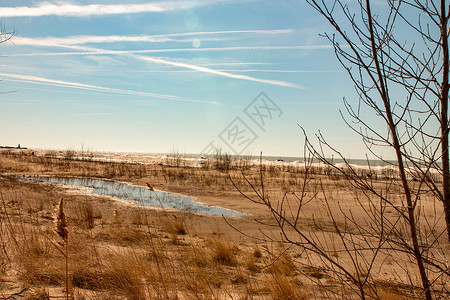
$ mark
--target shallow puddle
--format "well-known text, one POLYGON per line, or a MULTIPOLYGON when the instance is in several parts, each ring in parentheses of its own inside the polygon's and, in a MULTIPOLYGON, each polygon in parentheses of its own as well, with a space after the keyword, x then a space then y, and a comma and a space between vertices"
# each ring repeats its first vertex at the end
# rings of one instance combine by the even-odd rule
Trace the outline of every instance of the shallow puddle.
POLYGON ((243 215, 243 214, 232 210, 213 206, 208 206, 194 201, 195 198, 159 191, 151 191, 145 187, 136 186, 120 182, 103 180, 99 179, 82 178, 56 177, 35 176, 31 177, 19 177, 18 179, 24 181, 30 181, 60 184, 67 186, 83 187, 88 189, 91 192, 98 195, 108 196, 124 200, 134 200, 136 205, 141 206, 163 208, 171 208, 189 212, 211 215, 224 216, 228 216, 243 215))

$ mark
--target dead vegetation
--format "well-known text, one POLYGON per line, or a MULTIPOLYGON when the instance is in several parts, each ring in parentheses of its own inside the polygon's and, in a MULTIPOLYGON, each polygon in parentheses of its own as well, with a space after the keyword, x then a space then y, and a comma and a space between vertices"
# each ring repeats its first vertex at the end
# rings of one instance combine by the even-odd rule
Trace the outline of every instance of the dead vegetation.
MULTIPOLYGON (((152 165, 132 165, 87 161, 56 161, 50 157, 33 157, 7 154, 0 156, 0 170, 3 175, 0 179, 0 257, 0 297, 7 298, 17 294, 16 299, 49 299, 69 295, 75 299, 314 299, 328 297, 327 289, 341 290, 341 294, 351 299, 355 294, 339 282, 341 278, 333 278, 331 270, 321 267, 319 261, 286 244, 274 242, 279 235, 270 216, 255 205, 241 198, 229 179, 242 180, 242 174, 236 170, 225 172, 214 169, 152 165), (108 198, 76 193, 54 185, 16 181, 14 175, 31 174, 102 177, 104 173, 115 174, 112 179, 132 182, 144 186, 149 182, 158 189, 190 194, 209 204, 219 205, 253 214, 229 219, 196 215, 182 212, 154 210, 127 206, 108 198), (66 257, 58 249, 62 242, 55 232, 54 210, 62 196, 70 236, 67 244, 69 285, 67 294, 65 286, 66 257), (270 229, 261 234, 262 225, 269 225, 270 229), (229 226, 227 222, 241 231, 241 233, 229 226)), ((333 245, 335 237, 332 224, 326 221, 325 212, 318 193, 323 186, 330 185, 330 198, 339 199, 345 195, 351 200, 352 189, 341 181, 315 175, 305 192, 317 196, 317 202, 311 202, 310 218, 299 220, 302 227, 314 232, 323 232, 329 237, 324 241, 333 245)), ((271 199, 280 199, 296 191, 305 178, 301 173, 279 172, 271 171, 265 183, 267 194, 271 199)), ((376 299, 404 299, 408 286, 395 285, 384 274, 378 274, 379 286, 376 299)), ((345 262, 345 255, 337 242, 332 254, 345 262)), ((248 170, 246 174, 253 180, 259 180, 259 173, 248 170)), ((295 209, 295 202, 285 198, 286 203, 295 209)), ((398 263, 391 260, 394 272, 398 263)), ((244 190, 251 192, 251 188, 242 184, 244 190)))
MULTIPOLYGON (((3 280, 0 284, 3 298, 11 297, 18 289, 24 289, 19 298, 46 299, 67 295, 76 299, 187 299, 210 299, 247 296, 256 299, 277 298, 281 290, 273 290, 273 278, 266 276, 273 271, 259 272, 272 255, 250 244, 241 243, 237 245, 232 239, 216 232, 203 236, 196 232, 181 213, 126 207, 109 199, 68 193, 60 187, 17 181, 11 176, 0 178, 1 204, 0 216, 1 244, 2 252, 1 261, 3 280), (55 211, 62 196, 64 196, 64 210, 68 226, 67 247, 69 286, 65 288, 65 242, 55 231, 55 211), (252 260, 252 273, 247 270, 249 256, 252 260)), ((139 174, 150 172, 149 167, 97 163, 82 161, 67 161, 52 163, 53 157, 38 159, 28 156, 1 155, 3 174, 59 174, 63 172, 78 176, 102 174, 109 178, 122 174, 114 179, 134 177, 142 179, 139 174), (133 168, 142 170, 137 173, 133 168)), ((195 169, 171 168, 167 170, 155 165, 158 172, 151 179, 153 183, 157 177, 173 186, 183 184, 196 173, 195 169)), ((226 183, 226 177, 217 174, 216 184, 226 183)), ((208 171, 201 169, 200 175, 208 171)))

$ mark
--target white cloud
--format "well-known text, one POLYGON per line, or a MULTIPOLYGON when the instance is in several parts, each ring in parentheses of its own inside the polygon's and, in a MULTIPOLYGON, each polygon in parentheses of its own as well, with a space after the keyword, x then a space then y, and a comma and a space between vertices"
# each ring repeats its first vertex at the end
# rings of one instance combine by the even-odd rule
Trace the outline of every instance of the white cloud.
POLYGON ((292 83, 282 81, 274 80, 270 80, 257 78, 245 75, 241 75, 212 69, 196 65, 179 62, 171 61, 163 59, 138 55, 130 55, 130 56, 142 61, 146 61, 154 63, 163 64, 185 68, 197 71, 221 76, 231 78, 245 80, 263 83, 280 86, 286 87, 290 87, 304 89, 302 86, 292 83))
MULTIPOLYGON (((77 42, 72 39, 67 39, 65 43, 59 43, 56 40, 54 46, 68 47, 82 52, 67 52, 45 53, 12 54, 11 56, 47 56, 52 55, 56 56, 67 55, 121 55, 133 58, 142 61, 173 66, 205 73, 236 79, 258 82, 272 85, 304 89, 304 87, 293 83, 283 81, 257 78, 246 75, 235 74, 224 71, 216 70, 202 66, 192 64, 145 56, 138 54, 166 53, 173 52, 208 51, 232 51, 265 50, 305 50, 330 48, 330 45, 301 46, 254 46, 232 47, 210 48, 190 48, 168 49, 132 50, 128 50, 120 51, 86 47, 79 45, 86 43, 80 40, 77 42), (72 45, 66 45, 69 40, 72 45)), ((252 33, 261 32, 273 34, 284 33, 290 32, 290 30, 246 30, 242 31, 229 31, 201 32, 196 34, 201 34, 232 33, 252 33)), ((85 37, 84 41, 88 40, 103 39, 104 37, 91 36, 90 38, 85 37)), ((113 36, 113 39, 121 39, 122 37, 118 36, 113 36)), ((166 37, 170 35, 159 35, 158 37, 166 37)), ((133 37, 123 37, 125 40, 133 37)), ((183 33, 177 35, 187 35, 183 33)), ((26 40, 21 41, 26 43, 26 40)))
MULTIPOLYGON (((227 72, 257 72, 278 73, 328 73, 343 72, 339 70, 287 70, 267 69, 221 69, 216 71, 227 72)), ((137 71, 139 72, 150 73, 175 73, 192 72, 196 72, 193 70, 146 70, 142 71, 137 71)))
POLYGON ((34 17, 54 15, 59 16, 65 16, 82 17, 100 15, 128 14, 135 13, 161 12, 187 8, 207 4, 207 1, 170 1, 166 2, 157 2, 137 4, 113 4, 109 5, 95 4, 86 5, 66 4, 55 4, 46 2, 36 6, 6 7, 0 7, 0 17, 4 18, 11 17, 34 17))
POLYGON ((224 69, 219 71, 230 72, 259 72, 278 73, 330 73, 341 72, 343 71, 337 70, 287 70, 267 69, 238 69, 236 70, 232 69, 228 70, 224 69))
POLYGON ((212 63, 202 64, 202 66, 221 66, 226 65, 224 66, 241 65, 272 65, 273 63, 254 62, 225 62, 223 63, 212 63))
POLYGON ((162 37, 144 36, 119 36, 115 35, 109 36, 88 36, 72 36, 60 38, 56 37, 50 37, 32 38, 16 36, 13 41, 10 41, 15 45, 22 45, 45 46, 55 46, 53 47, 72 45, 77 45, 89 43, 102 43, 125 42, 166 42, 172 39, 162 37))
MULTIPOLYGON (((13 56, 22 56, 45 55, 121 55, 134 58, 143 61, 179 67, 205 73, 231 78, 251 81, 286 87, 305 89, 304 87, 296 84, 282 81, 274 80, 261 79, 245 75, 241 75, 217 70, 197 65, 158 58, 151 57, 135 54, 136 53, 165 53, 163 52, 152 52, 156 50, 148 50, 149 52, 140 50, 136 51, 116 51, 90 48, 90 49, 95 51, 81 52, 49 53, 43 54, 34 54, 10 55, 13 56)), ((220 48, 223 49, 228 49, 228 51, 237 50, 235 46, 230 48, 220 48)), ((256 48, 259 49, 262 47, 238 47, 244 49, 256 48)), ((77 46, 72 46, 73 48, 86 49, 85 47, 77 46)), ((270 51, 278 47, 269 46, 270 51)), ((176 49, 164 49, 170 51, 176 49)), ((189 50, 187 49, 178 49, 179 50, 189 50)), ((211 49, 217 49, 216 47, 211 49)))
POLYGON ((193 102, 215 104, 219 104, 215 102, 198 100, 176 96, 162 94, 143 92, 136 91, 104 87, 99 86, 80 83, 49 79, 47 78, 28 75, 15 74, 7 73, 0 73, 0 77, 1 76, 5 77, 5 80, 37 84, 49 85, 74 88, 80 89, 96 91, 107 92, 118 94, 125 94, 130 95, 152 97, 169 100, 187 102, 193 102))
MULTIPOLYGON (((215 35, 258 34, 268 34, 272 35, 289 33, 293 31, 289 29, 285 29, 283 30, 246 30, 224 31, 196 32, 149 35, 139 35, 135 36, 123 35, 111 35, 107 36, 99 35, 86 35, 62 37, 42 37, 34 38, 15 36, 11 43, 18 45, 24 45, 47 46, 61 47, 71 45, 80 45, 88 43, 103 43, 126 42, 166 42, 170 41, 181 42, 191 41, 184 39, 178 40, 173 38, 177 37, 215 35)), ((222 38, 205 37, 201 40, 209 40, 220 41, 224 39, 222 38)))
POLYGON ((76 55, 113 55, 136 54, 145 54, 166 53, 189 52, 215 52, 238 51, 250 51, 263 50, 267 51, 282 50, 311 50, 332 49, 332 45, 307 45, 305 46, 251 46, 229 47, 200 48, 185 48, 163 49, 126 50, 109 50, 89 48, 83 48, 76 46, 70 46, 70 48, 82 50, 87 50, 89 51, 73 52, 48 52, 36 53, 14 54, 8 56, 53 56, 76 55))

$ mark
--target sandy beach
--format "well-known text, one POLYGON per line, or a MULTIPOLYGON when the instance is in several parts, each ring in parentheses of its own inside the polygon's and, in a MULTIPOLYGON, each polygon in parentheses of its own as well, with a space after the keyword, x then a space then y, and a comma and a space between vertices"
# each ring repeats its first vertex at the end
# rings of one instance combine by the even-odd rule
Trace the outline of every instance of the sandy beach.
MULTIPOLYGON (((124 160, 117 156, 91 157, 84 159, 58 157, 43 151, 0 152, 0 179, 2 202, 1 216, 2 244, 0 289, 4 298, 39 299, 39 295, 48 295, 51 299, 64 296, 64 257, 68 254, 71 295, 76 299, 308 299, 332 298, 340 294, 350 298, 354 296, 351 284, 336 276, 341 270, 331 268, 325 258, 310 251, 305 238, 313 239, 333 260, 351 269, 353 258, 347 248, 353 238, 353 247, 367 246, 367 259, 373 258, 373 268, 370 272, 371 289, 382 299, 407 299, 415 290, 405 283, 417 280, 414 264, 408 255, 392 249, 379 249, 377 256, 369 246, 377 243, 376 237, 371 235, 370 202, 364 202, 365 193, 340 176, 278 171, 272 168, 261 172, 255 166, 245 169, 234 168, 226 170, 188 165, 185 161, 178 166, 170 165, 170 158, 141 157, 124 160), (214 216, 186 211, 136 205, 136 201, 129 201, 92 193, 91 189, 66 185, 17 180, 19 176, 43 176, 59 178, 94 178, 192 197, 194 201, 207 206, 215 206, 243 213, 232 217, 214 216), (54 231, 54 209, 62 198, 64 199, 69 235, 67 250, 61 249, 61 241, 54 231), (288 217, 283 221, 272 210, 280 211, 288 217), (335 224, 346 230, 344 241, 335 224), (294 219, 296 223, 292 228, 283 223, 294 219), (270 207, 260 199, 262 192, 270 207)), ((445 230, 444 219, 439 216, 440 204, 423 197, 421 217, 433 222, 433 230, 438 233, 445 230)), ((390 194, 401 191, 393 180, 373 180, 373 187, 382 190, 388 187, 390 194)), ((431 253, 447 258, 449 247, 443 234, 431 253)), ((394 206, 386 209, 386 220, 395 223, 398 217, 394 206)), ((400 194, 395 205, 403 206, 400 194)), ((442 282, 442 291, 446 289, 447 282, 442 282)))

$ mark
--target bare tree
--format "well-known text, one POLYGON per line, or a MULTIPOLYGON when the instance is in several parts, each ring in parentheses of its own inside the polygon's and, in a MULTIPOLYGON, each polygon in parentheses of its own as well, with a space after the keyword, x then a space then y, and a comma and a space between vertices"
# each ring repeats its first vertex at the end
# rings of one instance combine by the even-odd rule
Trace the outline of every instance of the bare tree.
MULTIPOLYGON (((324 204, 336 235, 342 246, 350 265, 333 257, 327 244, 314 233, 307 232, 299 226, 298 219, 308 202, 308 193, 301 192, 293 201, 297 203, 294 211, 285 198, 275 204, 264 192, 263 180, 259 189, 245 178, 257 197, 244 196, 269 208, 277 226, 281 229, 283 241, 299 246, 321 258, 323 264, 346 282, 363 300, 368 296, 378 298, 372 271, 375 263, 382 256, 399 254, 410 258, 420 279, 421 289, 417 289, 414 280, 410 279, 410 285, 414 291, 420 290, 416 296, 431 299, 435 297, 448 297, 449 270, 446 255, 448 244, 442 245, 442 234, 450 241, 450 194, 448 98, 449 94, 449 60, 448 37, 449 2, 444 0, 437 1, 419 0, 387 0, 384 5, 377 4, 381 14, 374 14, 369 0, 345 1, 306 0, 309 4, 323 16, 334 29, 333 34, 323 34, 332 43, 337 58, 353 82, 359 99, 358 105, 354 106, 344 99, 346 112, 342 114, 347 125, 359 134, 371 155, 389 165, 395 170, 393 177, 387 178, 384 188, 374 179, 377 175, 368 161, 369 173, 363 175, 351 165, 343 155, 325 141, 322 135, 318 134, 318 145, 306 138, 306 153, 332 168, 349 181, 358 193, 355 197, 360 206, 359 214, 365 216, 365 221, 339 206, 333 207, 328 200, 326 188, 322 190, 324 204), (424 214, 423 198, 439 200, 444 209, 435 209, 433 217, 424 214), (327 157, 325 149, 331 150, 343 160, 345 164, 337 165, 327 157), (380 147, 390 150, 396 162, 384 160, 379 153, 380 147), (444 216, 446 225, 443 229, 439 227, 440 215, 444 216), (387 215, 387 208, 395 213, 387 215), (442 253, 440 257, 435 256, 436 251, 442 253)), ((404 270, 411 279, 411 270, 404 270)), ((305 170, 311 170, 308 163, 305 170)), ((384 264, 376 266, 381 269, 384 264)))
POLYGON ((5 25, 1 25, 0 28, 0 43, 4 43, 10 40, 15 36, 15 32, 8 32, 4 26, 5 25))
POLYGON ((390 147, 395 154, 397 169, 403 190, 407 213, 405 218, 409 226, 412 247, 427 300, 431 299, 430 286, 423 260, 420 242, 420 226, 416 224, 417 212, 422 191, 426 187, 442 201, 447 225, 447 235, 450 242, 450 184, 448 142, 449 129, 448 110, 449 69, 448 26, 449 13, 447 9, 449 4, 444 0, 439 1, 439 5, 433 1, 402 1, 388 0, 385 5, 389 7, 389 12, 383 16, 372 14, 370 0, 358 2, 361 18, 359 23, 347 5, 340 1, 329 2, 312 0, 308 1, 335 29, 336 35, 326 35, 333 45, 337 57, 348 73, 354 84, 362 104, 371 109, 380 117, 387 126, 388 130, 384 135, 377 127, 370 124, 346 102, 346 108, 353 122, 346 122, 362 137, 372 154, 379 157, 374 150, 377 145, 390 147), (352 30, 352 35, 342 27, 335 16, 336 11, 340 13, 352 30), (414 179, 424 185, 413 191, 411 187, 409 179, 414 179), (410 29, 400 40, 398 36, 397 27, 410 29), (438 172, 442 180, 439 182, 432 176, 433 172, 438 172), (440 126, 440 132, 435 130, 435 125, 440 126), (345 48, 339 44, 344 41, 345 48))
POLYGON ((348 125, 360 135, 372 154, 381 159, 376 150, 376 146, 386 146, 391 148, 395 154, 399 174, 405 187, 405 197, 410 198, 407 185, 408 178, 415 178, 424 182, 443 203, 447 225, 447 234, 450 242, 450 182, 448 144, 449 127, 448 112, 449 71, 448 26, 449 11, 446 9, 449 4, 442 0, 439 7, 432 1, 402 1, 388 0, 384 9, 389 8, 388 13, 383 12, 383 17, 371 13, 370 1, 358 2, 361 17, 359 21, 349 8, 340 1, 307 1, 335 28, 336 34, 325 34, 334 47, 337 58, 348 73, 358 93, 360 100, 357 110, 344 100, 346 108, 351 120, 346 120, 348 125), (361 105, 371 109, 388 128, 387 132, 372 124, 361 115, 361 105), (345 30, 340 23, 345 23, 352 29, 352 34, 345 30), (440 175, 438 181, 433 175, 433 171, 440 175), (337 14, 343 19, 338 23, 337 14), (402 28, 400 34, 397 28, 402 28), (396 36, 402 36, 402 41, 396 36))
MULTIPOLYGON (((0 44, 1 44, 5 43, 9 41, 14 37, 15 33, 16 32, 10 32, 6 31, 5 27, 2 25, 0 25, 0 44)), ((8 92, 2 91, 0 93, 1 94, 11 93, 11 91, 6 91, 8 92)))

